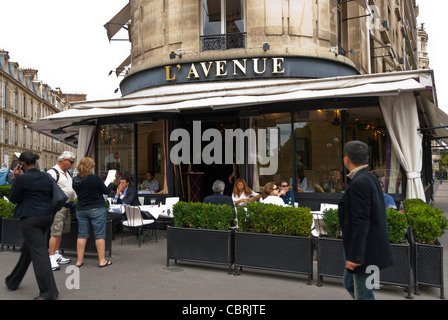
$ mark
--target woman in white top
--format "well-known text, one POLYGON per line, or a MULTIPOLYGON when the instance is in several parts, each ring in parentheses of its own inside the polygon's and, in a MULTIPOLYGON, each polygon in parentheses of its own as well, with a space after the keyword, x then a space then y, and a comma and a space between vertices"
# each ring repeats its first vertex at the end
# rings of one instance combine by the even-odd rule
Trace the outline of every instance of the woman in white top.
POLYGON ((262 196, 250 189, 244 179, 240 178, 238 178, 235 183, 234 186, 232 194, 232 201, 233 199, 235 205, 244 205, 249 202, 252 202, 257 200, 262 196))
POLYGON ((270 182, 265 185, 263 194, 262 195, 262 199, 259 201, 262 203, 269 204, 273 204, 281 206, 287 206, 284 202, 279 196, 279 189, 277 185, 273 182, 270 182))

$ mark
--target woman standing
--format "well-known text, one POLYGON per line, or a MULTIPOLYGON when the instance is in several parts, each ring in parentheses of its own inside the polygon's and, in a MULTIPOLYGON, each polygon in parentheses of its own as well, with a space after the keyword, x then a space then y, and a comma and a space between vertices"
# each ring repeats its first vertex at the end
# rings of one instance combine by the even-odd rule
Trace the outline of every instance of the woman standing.
POLYGON ((244 179, 240 178, 238 178, 235 183, 234 186, 232 194, 232 201, 233 199, 235 205, 244 205, 249 202, 252 202, 258 200, 261 196, 257 193, 250 189, 244 179))
POLYGON ((265 185, 263 194, 262 195, 262 199, 259 201, 262 203, 269 204, 273 204, 281 206, 287 206, 279 196, 279 189, 277 185, 273 182, 270 182, 265 185))
POLYGON ((77 194, 78 199, 77 210, 78 228, 77 251, 77 261, 76 266, 81 267, 84 263, 84 254, 87 241, 90 235, 90 227, 92 226, 95 239, 95 243, 97 250, 99 263, 98 267, 102 268, 111 265, 111 261, 105 259, 105 249, 106 227, 107 213, 105 205, 104 194, 109 194, 114 186, 113 182, 106 187, 104 183, 99 176, 93 174, 93 170, 95 166, 94 160, 88 157, 80 159, 77 168, 78 175, 73 180, 73 188, 77 194))
POLYGON ((57 299, 59 293, 55 281, 48 256, 47 233, 53 222, 54 214, 51 202, 53 191, 53 183, 50 176, 47 173, 41 172, 36 168, 36 161, 40 156, 29 151, 24 151, 19 158, 19 164, 14 170, 14 178, 9 199, 13 203, 17 204, 14 215, 16 218, 20 219, 24 241, 22 246, 20 258, 16 266, 10 275, 6 279, 6 284, 9 290, 16 290, 24 277, 31 262, 33 263, 33 267, 39 289, 39 296, 33 299, 38 300, 57 299))

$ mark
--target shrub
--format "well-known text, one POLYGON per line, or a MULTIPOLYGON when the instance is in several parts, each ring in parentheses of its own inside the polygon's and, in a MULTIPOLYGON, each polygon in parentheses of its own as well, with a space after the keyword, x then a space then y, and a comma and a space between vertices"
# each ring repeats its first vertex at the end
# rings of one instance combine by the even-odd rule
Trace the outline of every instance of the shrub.
POLYGON ((3 185, 1 186, 0 187, 0 199, 3 199, 4 196, 9 197, 9 196, 11 189, 11 185, 3 185))
POLYGON ((227 205, 221 205, 209 204, 198 202, 186 202, 180 201, 173 206, 174 222, 175 227, 220 230, 228 230, 234 220, 235 210, 231 207, 227 205))
POLYGON ((1 199, 0 200, 0 218, 3 217, 7 219, 11 219, 14 217, 14 213, 16 205, 10 202, 3 199, 3 198, 1 199))
POLYGON ((387 221, 389 237, 389 242, 395 244, 402 243, 406 241, 406 232, 408 224, 407 220, 406 215, 395 209, 387 209, 387 221))
POLYGON ((447 218, 443 215, 443 211, 438 208, 434 208, 430 205, 424 203, 411 206, 405 211, 408 222, 417 242, 424 244, 435 244, 437 239, 445 233, 445 231, 448 227, 448 223, 447 218))
POLYGON ((331 238, 342 238, 341 230, 340 225, 338 214, 338 210, 336 209, 327 209, 322 217, 323 223, 322 229, 326 232, 328 237, 331 238))
POLYGON ((255 203, 248 203, 245 207, 241 206, 237 206, 237 215, 239 230, 243 232, 249 232, 299 236, 306 237, 310 236, 313 217, 310 208, 300 207, 298 208, 284 207, 271 204, 255 203))
POLYGON ((406 199, 402 201, 404 209, 404 210, 406 213, 409 209, 410 208, 417 205, 426 205, 426 203, 421 199, 417 198, 413 198, 411 199, 406 199))

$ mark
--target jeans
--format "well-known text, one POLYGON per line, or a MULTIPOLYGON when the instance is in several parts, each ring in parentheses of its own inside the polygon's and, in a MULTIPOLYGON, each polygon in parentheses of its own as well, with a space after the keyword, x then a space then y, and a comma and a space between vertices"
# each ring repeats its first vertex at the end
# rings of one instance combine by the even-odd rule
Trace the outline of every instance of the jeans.
POLYGON ((93 232, 95 240, 104 239, 106 238, 106 230, 107 212, 105 208, 101 208, 87 209, 82 209, 77 211, 78 227, 78 238, 89 238, 90 234, 90 226, 94 227, 93 228, 93 232))
POLYGON ((353 298, 357 300, 374 300, 374 296, 373 289, 368 289, 366 283, 366 282, 371 274, 369 273, 356 274, 348 272, 345 268, 343 278, 344 286, 353 298))

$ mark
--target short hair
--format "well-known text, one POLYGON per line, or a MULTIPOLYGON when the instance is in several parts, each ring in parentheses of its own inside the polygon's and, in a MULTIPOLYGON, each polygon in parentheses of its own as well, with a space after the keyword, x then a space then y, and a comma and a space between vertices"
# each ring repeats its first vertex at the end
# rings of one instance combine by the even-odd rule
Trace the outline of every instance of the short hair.
POLYGON ((93 159, 89 157, 85 157, 81 159, 80 160, 77 166, 77 174, 82 177, 86 175, 92 174, 92 170, 95 166, 95 163, 93 159))
POLYGON ((67 151, 63 151, 65 152, 62 152, 60 156, 58 158, 58 162, 62 162, 63 160, 67 159, 67 160, 71 158, 75 159, 76 157, 73 152, 67 151))
POLYGON ((121 181, 122 180, 126 180, 127 183, 131 183, 131 179, 132 180, 130 176, 128 175, 122 175, 119 180, 121 181))
POLYGON ((224 190, 225 188, 225 184, 224 182, 220 180, 216 180, 213 184, 212 189, 214 193, 218 193, 224 190))
POLYGON ((368 164, 369 160, 369 149, 368 145, 363 142, 356 140, 348 142, 347 142, 344 147, 344 156, 347 156, 353 164, 358 166, 361 165, 368 164))
POLYGON ((20 162, 24 162, 28 165, 36 164, 36 162, 39 158, 39 155, 34 153, 30 151, 25 151, 20 154, 19 159, 20 162))

